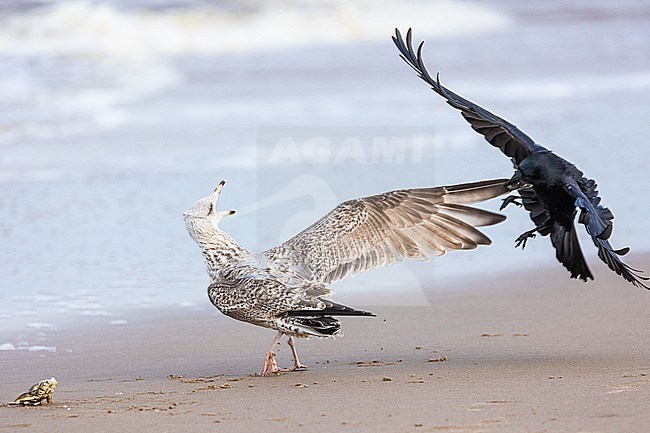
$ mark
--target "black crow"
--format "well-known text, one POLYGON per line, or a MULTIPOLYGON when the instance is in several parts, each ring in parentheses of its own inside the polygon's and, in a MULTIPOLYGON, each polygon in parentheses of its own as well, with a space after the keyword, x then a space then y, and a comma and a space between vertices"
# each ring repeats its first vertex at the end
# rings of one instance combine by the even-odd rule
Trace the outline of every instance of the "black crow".
POLYGON ((598 250, 598 256, 613 271, 634 285, 650 289, 643 281, 649 278, 638 275, 641 271, 631 268, 618 257, 629 253, 629 247, 615 250, 608 241, 613 229, 613 214, 609 209, 600 205, 596 182, 585 177, 577 167, 535 142, 514 125, 442 86, 437 75, 435 80, 429 75, 422 58, 423 41, 417 51, 413 50, 411 28, 407 33, 405 42, 397 28, 393 41, 401 53, 402 59, 417 72, 420 78, 426 82, 453 107, 459 110, 475 131, 484 136, 487 141, 512 159, 516 173, 505 185, 513 190, 518 189, 520 196, 511 195, 504 200, 501 209, 512 203, 526 208, 536 226, 517 238, 516 245, 524 248, 527 240, 538 233, 544 236, 549 235, 556 252, 556 258, 571 272, 571 278, 579 278, 585 281, 594 278, 581 251, 574 224, 577 208, 581 211, 578 219, 586 228, 598 250))

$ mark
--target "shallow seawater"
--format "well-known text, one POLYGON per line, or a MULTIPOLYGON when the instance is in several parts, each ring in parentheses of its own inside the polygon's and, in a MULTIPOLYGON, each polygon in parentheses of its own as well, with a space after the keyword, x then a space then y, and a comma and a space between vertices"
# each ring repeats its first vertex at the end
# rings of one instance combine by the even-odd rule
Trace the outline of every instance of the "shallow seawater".
MULTIPOLYGON (((229 180, 219 204, 240 214, 224 221, 221 227, 249 249, 263 249, 285 240, 344 200, 398 188, 447 184, 512 175, 511 163, 479 136, 401 61, 389 38, 395 25, 415 27, 415 39, 424 38, 427 63, 450 88, 515 123, 535 139, 573 161, 599 184, 604 201, 616 214, 615 246, 630 245, 629 264, 648 270, 650 264, 635 262, 635 253, 650 250, 646 223, 650 122, 650 41, 646 35, 650 8, 639 2, 546 2, 386 2, 371 8, 364 1, 315 3, 307 1, 257 7, 245 2, 226 2, 218 8, 205 1, 182 7, 172 0, 134 2, 5 2, 0 11, 0 61, 5 77, 0 85, 0 329, 27 329, 31 341, 0 339, 1 350, 48 346, 46 336, 64 320, 90 321, 128 327, 130 314, 162 307, 211 308, 206 295, 207 278, 199 251, 185 232, 181 214, 225 177, 229 180)), ((515 237, 532 225, 523 211, 512 208, 505 224, 484 229, 495 244, 472 252, 453 253, 426 263, 407 263, 341 282, 334 287, 340 300, 365 305, 390 302, 400 305, 428 303, 427 293, 444 291, 448 285, 479 289, 483 278, 547 266, 552 273, 563 274, 547 239, 534 239, 524 252, 513 249, 515 237)), ((582 244, 596 275, 609 272, 598 260, 587 238, 582 244)), ((496 211, 499 200, 482 206, 496 211)))

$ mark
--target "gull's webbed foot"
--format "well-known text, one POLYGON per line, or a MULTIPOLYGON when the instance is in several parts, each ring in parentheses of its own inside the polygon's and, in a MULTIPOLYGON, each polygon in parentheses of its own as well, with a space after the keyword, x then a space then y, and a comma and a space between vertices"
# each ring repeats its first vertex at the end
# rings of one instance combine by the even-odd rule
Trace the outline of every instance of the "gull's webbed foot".
POLYGON ((269 374, 276 373, 280 371, 276 361, 274 352, 270 351, 266 355, 265 361, 263 365, 262 369, 259 376, 265 376, 269 374))
POLYGON ((274 351, 281 338, 283 334, 281 331, 279 331, 273 341, 266 354, 265 360, 261 371, 259 376, 265 376, 268 374, 280 372, 279 371, 276 360, 274 351))
POLYGON ((295 345, 294 336, 290 336, 287 342, 290 347, 291 348, 294 359, 294 366, 291 368, 281 370, 284 372, 298 371, 307 369, 308 367, 300 362, 295 345))
POLYGON ((297 364, 296 364, 292 367, 279 370, 281 372, 285 372, 302 371, 307 369, 308 368, 307 366, 300 363, 299 363, 297 364))

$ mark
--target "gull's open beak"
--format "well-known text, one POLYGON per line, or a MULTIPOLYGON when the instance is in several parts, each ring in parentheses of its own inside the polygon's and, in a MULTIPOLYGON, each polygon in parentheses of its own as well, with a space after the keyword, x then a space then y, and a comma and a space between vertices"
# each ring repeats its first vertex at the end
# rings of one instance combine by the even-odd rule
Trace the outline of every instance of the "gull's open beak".
POLYGON ((212 202, 216 209, 216 206, 217 202, 223 188, 227 181, 224 179, 217 185, 210 197, 212 197, 214 201, 212 202))
POLYGON ((213 195, 215 195, 219 196, 223 188, 227 181, 227 180, 224 179, 217 185, 213 192, 213 195))
MULTIPOLYGON (((215 210, 216 208, 217 202, 220 195, 224 186, 227 182, 228 181, 224 179, 216 187, 211 195, 211 198, 212 196, 214 200, 213 204, 215 210)), ((234 210, 227 210, 225 211, 215 211, 215 215, 220 215, 220 217, 226 216, 233 215, 236 213, 234 210)))

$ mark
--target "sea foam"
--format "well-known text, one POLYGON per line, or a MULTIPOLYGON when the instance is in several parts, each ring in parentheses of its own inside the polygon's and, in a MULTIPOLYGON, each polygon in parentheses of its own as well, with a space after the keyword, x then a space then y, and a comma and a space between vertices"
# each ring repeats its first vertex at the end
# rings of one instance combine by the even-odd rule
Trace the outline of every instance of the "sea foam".
POLYGON ((387 40, 394 27, 416 27, 420 36, 435 37, 447 37, 498 30, 507 26, 509 21, 505 15, 491 8, 479 4, 449 0, 426 2, 412 0, 384 1, 357 0, 339 1, 294 1, 282 2, 264 1, 252 6, 229 9, 201 6, 155 10, 121 8, 111 4, 80 0, 61 2, 0 20, 0 51, 23 55, 46 54, 138 57, 165 54, 214 54, 271 50, 316 44, 347 43, 356 41, 387 40))

